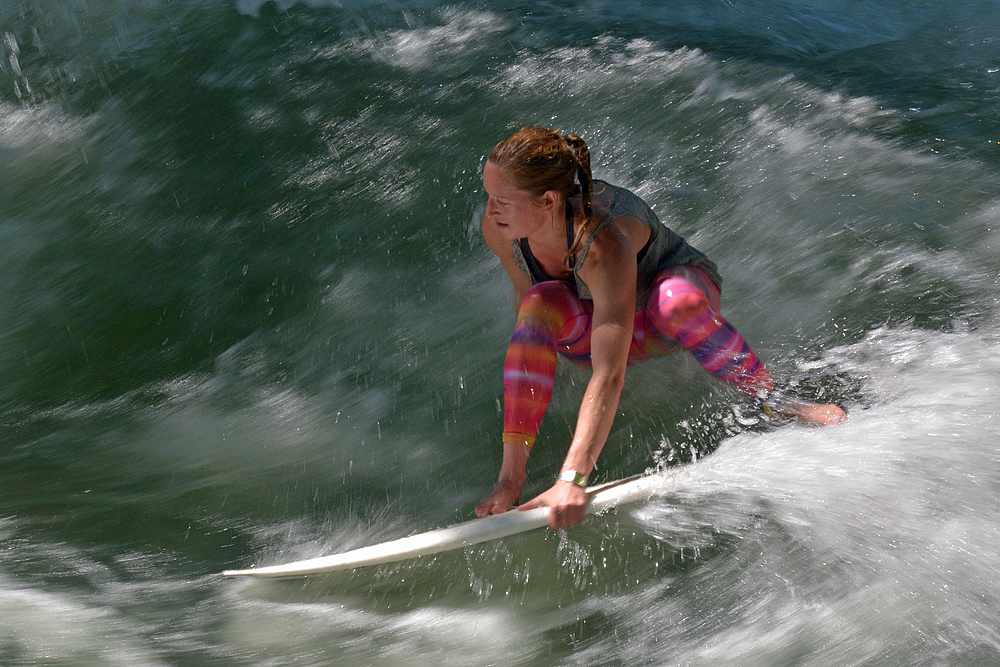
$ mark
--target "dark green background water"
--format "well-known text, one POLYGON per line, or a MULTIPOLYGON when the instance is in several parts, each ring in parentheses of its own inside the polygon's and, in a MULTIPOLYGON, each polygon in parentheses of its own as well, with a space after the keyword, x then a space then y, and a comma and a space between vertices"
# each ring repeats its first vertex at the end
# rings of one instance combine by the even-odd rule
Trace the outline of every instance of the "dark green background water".
MULTIPOLYGON (((997 631, 998 349, 1000 58, 998 3, 844 2, 512 3, 7 0, 0 4, 0 509, 0 664, 660 665, 986 664, 1000 659, 997 631), (833 429, 775 428, 685 358, 634 368, 597 477, 607 479, 688 461, 661 498, 594 519, 564 535, 542 532, 420 561, 310 580, 266 585, 221 579, 221 569, 325 554, 466 519, 498 472, 502 360, 513 317, 506 278, 478 236, 482 157, 496 141, 526 122, 573 130, 589 140, 598 176, 638 191, 668 224, 714 258, 724 274, 724 309, 775 372, 805 397, 839 401, 852 413, 849 423, 833 429)), ((545 488, 565 451, 586 375, 565 368, 529 470, 529 491, 545 488)))

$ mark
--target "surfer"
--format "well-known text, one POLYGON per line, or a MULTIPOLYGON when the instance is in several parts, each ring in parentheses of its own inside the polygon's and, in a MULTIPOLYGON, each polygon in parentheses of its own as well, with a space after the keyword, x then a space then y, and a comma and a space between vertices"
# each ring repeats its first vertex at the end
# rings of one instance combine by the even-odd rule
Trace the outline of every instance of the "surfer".
POLYGON ((644 201, 627 190, 592 178, 588 147, 582 138, 528 125, 501 142, 489 153, 482 177, 488 200, 482 223, 483 236, 509 276, 514 289, 517 318, 504 366, 504 411, 503 458, 497 486, 475 510, 478 517, 501 513, 516 507, 526 480, 526 462, 551 396, 558 352, 574 363, 592 369, 569 450, 555 485, 519 508, 550 507, 550 527, 563 530, 582 521, 586 508, 585 484, 608 437, 619 401, 628 364, 687 349, 705 370, 758 402, 766 413, 826 426, 847 419, 841 407, 793 401, 783 392, 736 329, 720 315, 720 278, 715 264, 662 223, 644 201))

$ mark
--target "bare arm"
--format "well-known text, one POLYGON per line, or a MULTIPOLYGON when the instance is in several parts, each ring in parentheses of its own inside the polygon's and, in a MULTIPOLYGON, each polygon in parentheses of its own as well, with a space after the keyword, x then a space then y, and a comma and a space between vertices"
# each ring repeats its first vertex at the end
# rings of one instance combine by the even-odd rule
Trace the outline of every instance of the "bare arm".
MULTIPOLYGON (((481 517, 510 510, 517 503, 526 480, 526 464, 531 449, 523 444, 511 443, 504 443, 502 464, 497 486, 475 509, 475 513, 481 517)), ((503 267, 511 281, 514 291, 514 300, 513 305, 516 313, 531 284, 531 278, 516 265, 510 241, 502 238, 484 216, 481 225, 483 236, 489 247, 500 260, 503 267)))
MULTIPOLYGON (((611 430, 623 387, 634 321, 637 267, 634 248, 629 238, 613 225, 601 232, 592 245, 580 274, 590 289, 594 304, 591 356, 593 371, 582 402, 573 439, 562 467, 562 471, 573 470, 589 476, 611 430)), ((585 515, 586 497, 583 489, 569 482, 558 481, 551 489, 521 506, 526 509, 542 505, 551 507, 550 526, 554 529, 563 529, 579 523, 585 515)))

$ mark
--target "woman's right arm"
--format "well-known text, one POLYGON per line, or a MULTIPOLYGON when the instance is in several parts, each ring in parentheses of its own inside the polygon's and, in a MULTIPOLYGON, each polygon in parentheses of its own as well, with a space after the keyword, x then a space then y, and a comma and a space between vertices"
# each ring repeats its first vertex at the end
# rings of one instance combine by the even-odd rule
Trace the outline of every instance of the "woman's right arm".
MULTIPOLYGON (((520 494, 526 480, 526 463, 531 449, 521 443, 504 443, 502 464, 497 485, 487 498, 475 508, 476 515, 481 517, 508 511, 519 502, 520 494)), ((511 281, 514 291, 514 308, 516 313, 531 284, 529 276, 516 265, 510 241, 502 238, 484 216, 481 227, 484 238, 490 248, 497 256, 511 281)))

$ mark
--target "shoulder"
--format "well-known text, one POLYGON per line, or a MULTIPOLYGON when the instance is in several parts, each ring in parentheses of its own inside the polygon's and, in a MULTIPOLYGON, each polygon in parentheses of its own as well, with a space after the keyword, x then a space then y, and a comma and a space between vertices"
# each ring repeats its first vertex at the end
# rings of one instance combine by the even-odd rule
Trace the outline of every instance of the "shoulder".
POLYGON ((628 226, 639 222, 630 216, 623 216, 610 221, 601 228, 593 237, 587 249, 585 261, 580 265, 579 274, 585 280, 597 272, 621 271, 630 266, 634 268, 636 251, 628 226))
POLYGON ((577 271, 578 278, 583 281, 595 306, 595 311, 620 313, 623 318, 633 311, 636 297, 637 271, 634 246, 629 236, 616 223, 607 226, 594 237, 584 262, 577 271))
POLYGON ((658 220, 650 205, 640 196, 632 191, 622 187, 612 185, 608 188, 613 191, 613 201, 610 207, 610 214, 615 217, 626 216, 631 216, 649 224, 658 220))
POLYGON ((649 205, 639 196, 626 188, 595 180, 593 196, 594 217, 598 222, 593 232, 594 236, 613 224, 619 224, 630 230, 634 228, 655 227, 659 226, 659 221, 649 205))
POLYGON ((602 220, 593 233, 590 240, 582 254, 585 260, 580 267, 592 262, 600 262, 607 258, 615 258, 628 259, 634 264, 636 260, 636 255, 649 239, 651 231, 650 226, 641 219, 630 213, 623 213, 613 217, 609 216, 602 220))

